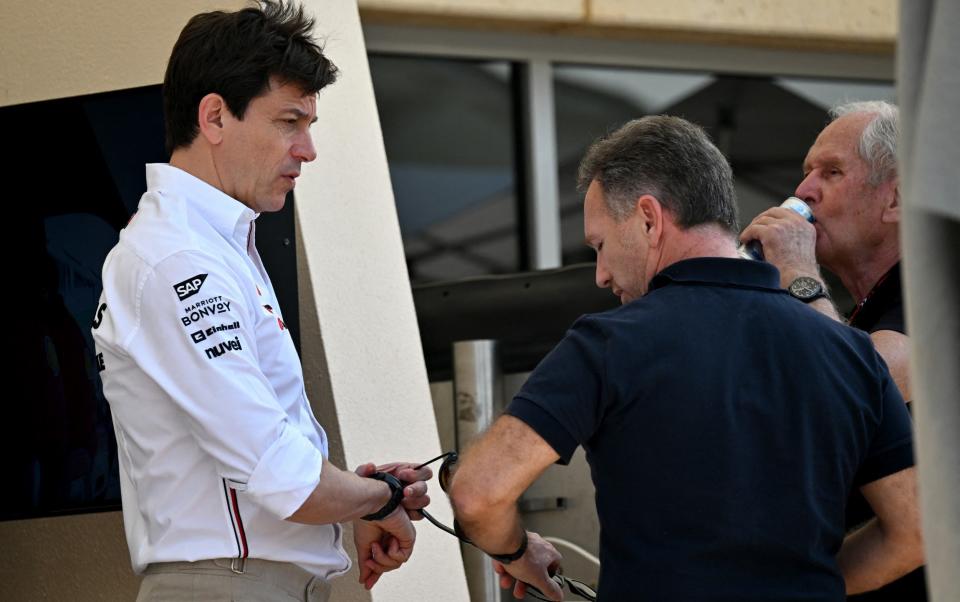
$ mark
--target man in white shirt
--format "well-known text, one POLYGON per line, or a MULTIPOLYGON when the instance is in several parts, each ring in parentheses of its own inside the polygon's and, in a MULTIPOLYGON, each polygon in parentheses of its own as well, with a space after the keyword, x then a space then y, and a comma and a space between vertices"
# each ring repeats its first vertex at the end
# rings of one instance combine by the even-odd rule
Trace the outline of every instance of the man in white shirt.
POLYGON ((414 470, 413 464, 363 465, 354 474, 329 463, 327 439, 307 400, 299 358, 254 243, 256 216, 281 209, 304 163, 316 159, 309 128, 316 119, 316 93, 335 79, 337 71, 311 37, 312 22, 294 5, 263 0, 258 8, 195 15, 184 29, 170 56, 163 89, 170 164, 147 165, 147 189, 136 214, 103 264, 103 294, 92 326, 105 394, 111 406, 118 445, 125 529, 134 570, 145 575, 138 600, 211 600, 241 592, 259 600, 327 600, 330 580, 351 567, 341 542, 341 522, 353 521, 362 584, 371 588, 383 572, 399 567, 411 554, 416 534, 407 514, 425 506, 428 469, 414 470))

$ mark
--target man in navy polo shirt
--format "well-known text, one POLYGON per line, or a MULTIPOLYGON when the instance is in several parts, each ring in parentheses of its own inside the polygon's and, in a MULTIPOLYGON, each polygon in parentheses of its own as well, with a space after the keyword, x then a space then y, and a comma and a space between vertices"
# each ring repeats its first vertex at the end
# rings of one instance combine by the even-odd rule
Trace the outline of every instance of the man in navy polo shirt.
POLYGON ((515 500, 552 462, 567 462, 579 444, 585 448, 596 490, 601 531, 599 600, 843 600, 845 593, 873 589, 922 563, 909 416, 885 365, 867 336, 819 314, 781 288, 777 269, 770 265, 736 258, 737 219, 731 172, 725 159, 700 128, 679 118, 659 116, 635 120, 593 145, 580 165, 580 187, 586 190, 584 209, 586 243, 597 251, 597 286, 611 288, 624 304, 616 310, 582 317, 533 373, 506 412, 464 456, 449 488, 459 526, 478 547, 506 562, 496 565, 503 585, 521 597, 529 583, 557 601, 563 596, 550 577, 562 558, 550 544, 521 528, 515 500), (856 535, 844 538, 844 508, 848 493, 857 486, 878 516, 856 535))

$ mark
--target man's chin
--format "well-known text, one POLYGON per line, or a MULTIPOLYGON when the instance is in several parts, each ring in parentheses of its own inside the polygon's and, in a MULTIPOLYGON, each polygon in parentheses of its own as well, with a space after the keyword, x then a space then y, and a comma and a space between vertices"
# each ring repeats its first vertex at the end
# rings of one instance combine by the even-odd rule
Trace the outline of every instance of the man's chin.
POLYGON ((261 204, 261 213, 268 213, 277 212, 283 209, 286 199, 286 194, 269 200, 261 204))

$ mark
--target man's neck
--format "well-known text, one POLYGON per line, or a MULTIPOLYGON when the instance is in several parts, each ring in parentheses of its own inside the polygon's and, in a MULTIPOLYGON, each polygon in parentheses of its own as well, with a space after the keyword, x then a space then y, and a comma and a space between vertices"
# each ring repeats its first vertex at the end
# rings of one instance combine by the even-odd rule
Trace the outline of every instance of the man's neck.
POLYGON ((196 143, 189 147, 176 149, 171 156, 169 164, 201 180, 219 190, 226 193, 223 184, 210 155, 202 151, 196 143))
POLYGON ((836 274, 855 301, 859 302, 866 298, 884 275, 895 265, 900 261, 900 255, 898 241, 893 241, 873 250, 869 253, 857 258, 852 258, 850 262, 835 268, 825 266, 836 274))
POLYGON ((734 235, 717 225, 711 224, 697 226, 684 230, 677 230, 672 241, 665 249, 657 270, 659 271, 674 263, 687 259, 707 257, 738 258, 738 254, 734 235))

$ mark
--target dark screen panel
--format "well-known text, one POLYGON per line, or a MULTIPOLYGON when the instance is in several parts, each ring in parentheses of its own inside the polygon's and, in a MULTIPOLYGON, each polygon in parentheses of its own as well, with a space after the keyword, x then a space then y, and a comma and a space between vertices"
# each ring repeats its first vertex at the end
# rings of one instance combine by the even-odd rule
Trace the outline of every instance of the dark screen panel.
MULTIPOLYGON (((8 469, 0 505, 0 520, 119 509, 120 496, 115 439, 108 405, 103 396, 90 330, 101 291, 101 265, 137 206, 146 185, 144 164, 165 161, 160 86, 0 108, 0 131, 5 132, 9 151, 0 166, 8 215, 8 232, 14 242, 7 272, 17 291, 14 306, 20 308, 13 331, 15 377, 5 396, 6 418, 0 428, 8 469)), ((291 196, 282 212, 261 216, 257 223, 258 246, 277 293, 284 315, 299 350, 294 216, 291 196)))

